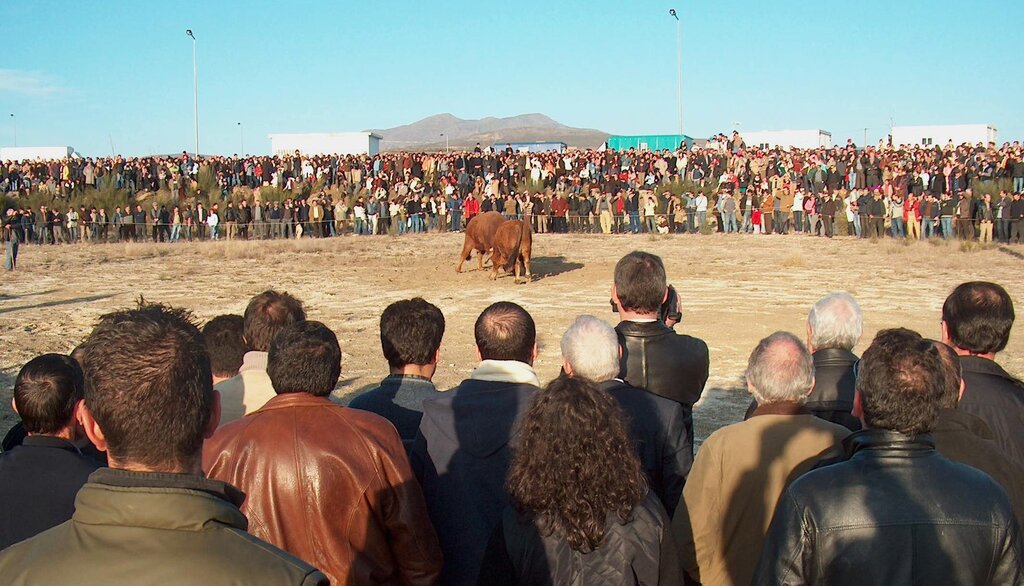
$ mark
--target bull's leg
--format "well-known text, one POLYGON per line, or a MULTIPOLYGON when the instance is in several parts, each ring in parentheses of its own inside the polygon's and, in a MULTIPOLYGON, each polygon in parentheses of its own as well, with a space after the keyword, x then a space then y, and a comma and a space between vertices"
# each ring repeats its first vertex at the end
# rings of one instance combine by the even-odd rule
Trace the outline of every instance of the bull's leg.
POLYGON ((467 243, 465 243, 462 252, 460 256, 460 261, 456 269, 457 273, 461 273, 463 265, 465 261, 470 259, 473 250, 472 246, 467 243))
POLYGON ((484 259, 485 251, 478 250, 478 269, 482 272, 484 269, 484 259))
POLYGON ((530 265, 530 253, 524 253, 521 257, 525 271, 525 280, 528 282, 532 280, 530 265))
POLYGON ((520 281, 521 271, 522 273, 520 259, 522 257, 517 257, 514 263, 514 283, 518 284, 520 281))

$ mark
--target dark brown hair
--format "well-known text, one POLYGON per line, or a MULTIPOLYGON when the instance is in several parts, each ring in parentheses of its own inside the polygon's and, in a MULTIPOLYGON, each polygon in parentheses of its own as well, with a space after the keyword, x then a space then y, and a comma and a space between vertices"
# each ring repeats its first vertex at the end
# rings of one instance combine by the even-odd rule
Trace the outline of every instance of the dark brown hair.
POLYGON ((280 292, 273 290, 268 290, 257 295, 251 299, 244 313, 244 334, 249 350, 267 352, 273 339, 285 326, 304 320, 306 316, 301 302, 286 292, 280 292))
POLYGON ((236 375, 241 367, 247 349, 244 339, 244 319, 241 315, 226 314, 215 317, 205 324, 202 331, 210 358, 212 371, 215 376, 230 377, 236 375))
POLYGON ((191 466, 200 453, 214 402, 210 364, 204 340, 189 312, 162 305, 141 303, 138 308, 104 315, 80 348, 85 379, 85 403, 101 428, 108 443, 108 454, 113 458, 162 470, 171 468, 184 469, 191 466))
POLYGON ((342 353, 335 333, 322 323, 317 321, 302 321, 285 327, 274 339, 269 349, 267 373, 277 394, 298 393, 306 393, 321 397, 330 395, 340 378, 342 353))
POLYGON ((614 272, 614 282, 618 298, 622 309, 645 313, 655 313, 659 311, 667 291, 667 279, 665 267, 660 257, 646 252, 634 251, 621 258, 616 265, 614 272))
POLYGON ((536 341, 536 328, 533 318, 523 307, 511 302, 496 302, 485 309, 477 319, 474 330, 475 341, 483 359, 504 360, 513 360, 531 364, 533 351, 536 341))
POLYGON ((522 513, 534 515, 543 534, 565 538, 574 550, 583 552, 594 551, 604 539, 608 514, 614 514, 624 522, 628 520, 633 509, 648 493, 648 485, 627 430, 623 414, 614 400, 591 383, 579 378, 559 377, 536 395, 533 403, 523 420, 508 478, 507 486, 513 505, 522 513))
POLYGON ((934 426, 943 403, 947 382, 944 365, 935 346, 915 332, 902 328, 881 330, 863 355, 859 366, 856 386, 861 395, 864 419, 868 428, 896 431, 908 435, 913 435, 930 432, 934 426))
POLYGON ((399 368, 410 364, 423 365, 432 363, 440 346, 445 329, 445 319, 439 308, 420 297, 391 303, 383 312, 380 319, 380 335, 383 354, 392 368, 399 368))
POLYGON ((72 420, 77 402, 83 398, 84 377, 79 364, 69 356, 51 353, 37 356, 24 365, 17 375, 14 388, 14 402, 26 432, 34 434, 54 434, 66 427, 72 420))
POLYGON ((967 282, 958 286, 945 301, 942 310, 942 318, 946 324, 950 340, 959 348, 978 354, 997 353, 1005 349, 1015 317, 1012 300, 1004 288, 995 283, 985 282, 967 282))

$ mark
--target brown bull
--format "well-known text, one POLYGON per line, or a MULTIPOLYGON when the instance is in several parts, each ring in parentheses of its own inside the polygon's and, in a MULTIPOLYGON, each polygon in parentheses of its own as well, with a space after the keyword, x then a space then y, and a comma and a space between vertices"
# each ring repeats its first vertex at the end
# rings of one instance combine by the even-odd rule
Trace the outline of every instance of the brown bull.
POLYGON ((530 265, 530 260, 532 252, 532 233, 529 223, 516 220, 511 220, 503 223, 498 229, 494 237, 491 260, 492 264, 492 280, 497 278, 499 266, 506 272, 514 270, 516 284, 520 282, 521 271, 525 271, 525 278, 522 282, 529 282, 531 278, 530 265))
POLYGON ((493 211, 477 215, 468 222, 466 229, 463 247, 456 273, 461 273, 464 262, 470 259, 473 251, 477 251, 479 270, 483 271, 483 257, 493 246, 494 236, 500 226, 506 219, 498 212, 493 211))

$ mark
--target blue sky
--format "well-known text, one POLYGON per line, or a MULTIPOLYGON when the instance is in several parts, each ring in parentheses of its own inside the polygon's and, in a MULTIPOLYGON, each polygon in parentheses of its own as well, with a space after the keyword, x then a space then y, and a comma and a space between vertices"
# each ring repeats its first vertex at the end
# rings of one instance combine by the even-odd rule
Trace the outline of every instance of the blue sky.
POLYGON ((259 0, 202 2, 0 0, 0 25, 4 31, 0 69, 0 146, 13 145, 15 123, 20 146, 69 145, 88 155, 141 154, 181 151, 193 145, 192 45, 184 30, 191 27, 198 38, 201 151, 228 154, 240 151, 239 121, 243 124, 246 152, 269 152, 268 133, 359 130, 394 126, 446 111, 463 118, 542 112, 565 124, 620 133, 672 133, 677 129, 675 24, 667 11, 674 6, 683 20, 684 129, 693 136, 738 129, 821 128, 832 131, 834 142, 862 141, 865 126, 872 142, 886 134, 889 124, 993 123, 1001 141, 1024 138, 1020 101, 1024 93, 1019 27, 1024 20, 1024 2, 931 0, 834 2, 733 0, 729 2, 659 1, 375 1, 265 2, 259 0))

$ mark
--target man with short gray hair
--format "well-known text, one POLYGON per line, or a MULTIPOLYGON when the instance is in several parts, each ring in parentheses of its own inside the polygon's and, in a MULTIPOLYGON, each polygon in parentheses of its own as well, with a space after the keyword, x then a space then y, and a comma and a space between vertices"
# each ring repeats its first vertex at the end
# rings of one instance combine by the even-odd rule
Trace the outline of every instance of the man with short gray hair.
POLYGON ((796 336, 786 332, 776 332, 760 342, 750 355, 746 374, 747 386, 758 405, 748 420, 719 429, 706 440, 698 453, 673 521, 673 527, 683 567, 693 579, 706 584, 749 584, 755 570, 763 542, 777 503, 788 482, 806 472, 822 457, 840 452, 842 440, 850 433, 848 429, 814 416, 804 406, 815 384, 813 359, 807 348, 796 336))
MULTIPOLYGON (((807 317, 807 346, 813 357, 815 380, 814 388, 805 403, 806 409, 819 418, 841 425, 853 432, 861 428, 859 420, 852 415, 855 388, 854 365, 859 359, 852 351, 860 339, 863 331, 863 316, 860 306, 850 294, 842 292, 828 294, 813 305, 807 317)), ((748 419, 758 405, 756 398, 746 413, 748 419)))
POLYGON ((561 338, 561 346, 564 372, 569 376, 583 378, 596 384, 616 400, 627 418, 632 438, 636 442, 638 453, 653 492, 659 497, 670 517, 674 514, 692 463, 692 448, 687 438, 685 413, 679 403, 631 386, 618 377, 620 350, 615 330, 607 323, 593 316, 583 315, 577 318, 561 338))

